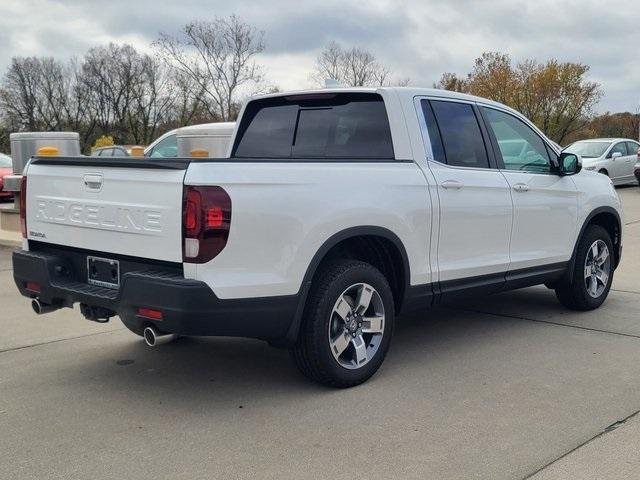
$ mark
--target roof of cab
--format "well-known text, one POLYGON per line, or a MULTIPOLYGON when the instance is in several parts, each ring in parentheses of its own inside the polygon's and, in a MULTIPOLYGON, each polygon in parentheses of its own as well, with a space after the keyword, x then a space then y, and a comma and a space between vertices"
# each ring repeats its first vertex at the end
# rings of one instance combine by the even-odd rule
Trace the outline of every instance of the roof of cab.
POLYGON ((473 102, 496 106, 511 111, 520 115, 517 111, 503 104, 484 98, 462 93, 433 88, 409 87, 329 87, 327 88, 320 88, 280 92, 254 96, 249 99, 249 101, 262 99, 292 96, 321 94, 342 93, 376 93, 381 94, 393 92, 400 97, 409 98, 424 96, 463 100, 473 102))

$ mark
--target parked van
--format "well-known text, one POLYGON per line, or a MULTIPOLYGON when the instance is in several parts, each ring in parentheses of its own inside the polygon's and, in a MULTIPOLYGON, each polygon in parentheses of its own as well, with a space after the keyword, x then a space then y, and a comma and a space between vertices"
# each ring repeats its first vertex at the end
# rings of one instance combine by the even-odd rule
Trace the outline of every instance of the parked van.
POLYGON ((189 157, 192 149, 204 149, 213 157, 226 157, 228 148, 235 126, 235 122, 219 122, 182 127, 169 131, 160 137, 145 149, 144 153, 145 157, 162 158, 189 157))

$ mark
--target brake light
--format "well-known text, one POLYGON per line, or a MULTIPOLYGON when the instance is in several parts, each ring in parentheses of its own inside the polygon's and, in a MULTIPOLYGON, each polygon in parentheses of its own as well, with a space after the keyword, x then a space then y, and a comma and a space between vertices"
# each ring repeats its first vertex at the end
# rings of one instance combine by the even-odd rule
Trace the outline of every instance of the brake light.
POLYGON ((35 282, 26 282, 25 288, 30 291, 36 293, 40 293, 41 291, 41 286, 39 283, 35 282))
POLYGON ((27 186, 27 176, 23 175, 21 179, 20 195, 19 204, 19 211, 20 221, 21 227, 22 237, 26 239, 27 237, 26 208, 27 186))
POLYGON ((183 261, 189 263, 206 263, 219 254, 226 245, 229 233, 231 217, 231 199, 225 190, 218 186, 186 186, 184 191, 183 210, 183 261))

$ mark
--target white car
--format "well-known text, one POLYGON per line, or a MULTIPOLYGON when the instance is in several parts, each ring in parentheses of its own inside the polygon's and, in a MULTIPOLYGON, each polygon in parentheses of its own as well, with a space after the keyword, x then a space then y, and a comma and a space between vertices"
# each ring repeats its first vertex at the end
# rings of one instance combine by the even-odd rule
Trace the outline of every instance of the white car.
POLYGON ((204 149, 212 156, 217 157, 221 157, 225 156, 235 127, 235 122, 219 122, 215 123, 201 124, 177 128, 166 133, 158 138, 144 150, 145 157, 160 158, 173 158, 181 156, 185 157, 189 156, 190 151, 195 148, 204 149))
POLYGON ((634 167, 639 158, 638 154, 640 147, 639 143, 631 139, 615 138, 604 138, 579 141, 572 144, 564 149, 565 152, 573 153, 581 156, 584 169, 598 172, 606 175, 610 177, 614 185, 622 185, 637 181, 634 175, 634 167))
POLYGON ((39 314, 79 303, 81 312, 90 320, 105 321, 116 315, 151 346, 174 335, 216 335, 258 338, 289 349, 296 364, 308 378, 337 387, 355 386, 372 376, 382 363, 390 343, 397 313, 421 310, 468 295, 481 295, 543 283, 554 289, 560 301, 570 309, 591 310, 605 302, 622 250, 621 202, 610 181, 602 175, 582 170, 577 155, 560 152, 532 123, 512 109, 489 100, 441 90, 387 87, 374 89, 332 89, 276 94, 252 98, 242 109, 228 158, 150 158, 143 162, 116 157, 106 165, 99 158, 35 157, 27 167, 22 209, 24 247, 13 254, 13 273, 18 288, 39 314))

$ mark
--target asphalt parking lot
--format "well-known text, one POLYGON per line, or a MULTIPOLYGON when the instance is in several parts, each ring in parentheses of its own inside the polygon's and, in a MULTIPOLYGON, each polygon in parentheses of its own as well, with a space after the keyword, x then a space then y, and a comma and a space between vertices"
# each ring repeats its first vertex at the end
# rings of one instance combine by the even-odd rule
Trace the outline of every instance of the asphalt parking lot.
POLYGON ((563 309, 549 289, 537 287, 439 308, 424 315, 400 319, 389 356, 378 374, 366 384, 343 392, 312 385, 296 372, 286 353, 258 341, 217 338, 185 338, 156 349, 149 349, 116 319, 103 326, 83 320, 78 311, 64 310, 38 318, 13 286, 9 249, 0 250, 0 479, 64 479, 345 478, 483 478, 492 479, 627 478, 640 476, 637 448, 640 435, 640 359, 640 187, 620 188, 625 210, 624 257, 608 301, 597 312, 577 313, 563 309))

